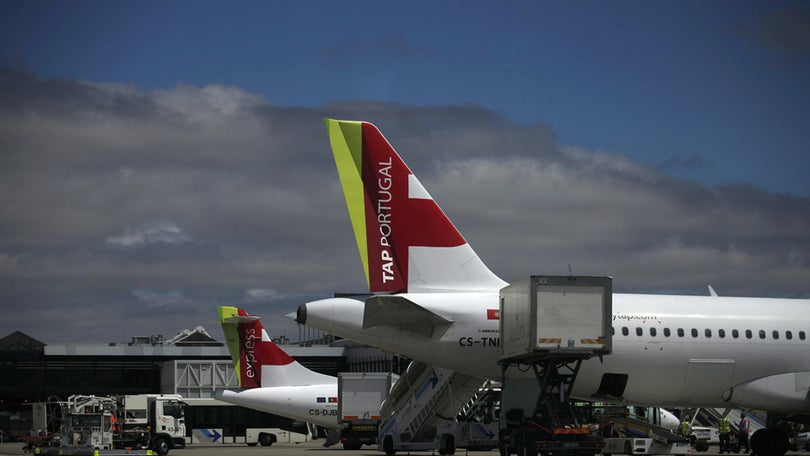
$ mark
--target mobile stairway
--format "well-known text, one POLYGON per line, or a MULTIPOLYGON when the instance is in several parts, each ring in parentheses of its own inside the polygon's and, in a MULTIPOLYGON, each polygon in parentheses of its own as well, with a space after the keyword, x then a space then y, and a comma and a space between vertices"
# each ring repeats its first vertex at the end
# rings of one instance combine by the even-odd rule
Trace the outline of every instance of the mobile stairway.
MULTIPOLYGON (((684 410, 685 416, 692 417, 690 421, 694 446, 697 451, 707 451, 710 445, 719 445, 719 422, 724 417, 728 417, 731 433, 731 448, 739 448, 737 440, 738 427, 744 412, 749 421, 749 445, 753 448, 754 434, 761 430, 766 434, 760 433, 760 437, 767 434, 766 424, 761 419, 751 412, 739 409, 721 408, 697 408, 684 410)), ((772 430, 771 432, 782 432, 772 430)))
MULTIPOLYGON (((482 428, 458 423, 455 417, 476 395, 485 383, 482 379, 414 361, 393 387, 389 396, 382 406, 379 440, 381 449, 388 455, 393 455, 398 451, 420 451, 438 450, 439 454, 454 454, 457 432, 464 432, 476 438, 475 431, 482 428)), ((494 438, 495 434, 485 430, 484 435, 494 438)), ((475 444, 481 444, 479 437, 475 444)))

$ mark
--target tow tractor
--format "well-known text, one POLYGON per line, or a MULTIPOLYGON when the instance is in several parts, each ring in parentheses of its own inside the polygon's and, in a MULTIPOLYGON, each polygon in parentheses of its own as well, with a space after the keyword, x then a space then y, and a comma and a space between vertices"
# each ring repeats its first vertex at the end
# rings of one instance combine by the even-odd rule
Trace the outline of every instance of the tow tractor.
POLYGON ((630 416, 626 413, 606 413, 601 424, 603 429, 609 431, 610 435, 605 437, 603 455, 621 454, 638 455, 668 455, 673 454, 684 455, 688 453, 690 446, 690 439, 674 433, 671 429, 637 418, 630 416))
POLYGON ((579 418, 582 412, 574 406, 570 394, 583 360, 596 356, 608 355, 611 351, 612 280, 608 277, 559 276, 532 276, 503 288, 500 293, 502 396, 499 441, 501 455, 535 456, 541 454, 588 456, 601 452, 604 445, 603 440, 587 425, 581 423, 579 418), (532 370, 533 376, 525 375, 528 370, 532 370))

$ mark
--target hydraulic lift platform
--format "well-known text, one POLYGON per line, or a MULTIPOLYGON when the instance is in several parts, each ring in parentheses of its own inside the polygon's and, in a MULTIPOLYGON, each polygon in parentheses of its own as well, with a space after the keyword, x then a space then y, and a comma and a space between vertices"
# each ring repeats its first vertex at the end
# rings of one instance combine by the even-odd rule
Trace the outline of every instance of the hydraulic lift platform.
POLYGON ((592 455, 600 452, 604 441, 587 427, 583 427, 570 395, 582 362, 592 357, 609 355, 612 347, 612 279, 608 277, 558 276, 532 276, 501 289, 500 297, 502 390, 500 442, 501 456, 516 454, 520 456, 551 455, 592 455))

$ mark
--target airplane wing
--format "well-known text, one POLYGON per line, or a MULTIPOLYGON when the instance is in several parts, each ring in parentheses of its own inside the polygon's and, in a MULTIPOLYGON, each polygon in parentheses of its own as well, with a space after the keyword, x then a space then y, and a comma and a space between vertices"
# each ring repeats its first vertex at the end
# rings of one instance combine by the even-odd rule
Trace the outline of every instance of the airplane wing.
POLYGON ((429 337, 433 335, 436 329, 445 329, 454 322, 433 312, 401 296, 377 296, 366 299, 363 322, 364 329, 373 327, 390 326, 395 327, 401 330, 429 337))

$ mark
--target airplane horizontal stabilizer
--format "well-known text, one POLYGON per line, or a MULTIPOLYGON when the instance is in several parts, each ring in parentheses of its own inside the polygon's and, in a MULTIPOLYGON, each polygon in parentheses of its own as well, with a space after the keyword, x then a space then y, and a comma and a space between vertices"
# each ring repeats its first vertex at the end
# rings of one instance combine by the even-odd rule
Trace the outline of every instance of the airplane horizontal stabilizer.
POLYGON ((365 300, 365 306, 363 324, 363 329, 382 326, 392 326, 401 330, 429 337, 433 335, 436 329, 448 327, 453 321, 439 315, 401 296, 375 296, 365 300))
POLYGON ((241 316, 237 316, 227 317, 223 318, 221 322, 231 324, 246 323, 250 323, 261 320, 259 316, 247 315, 243 316, 239 315, 241 316))

